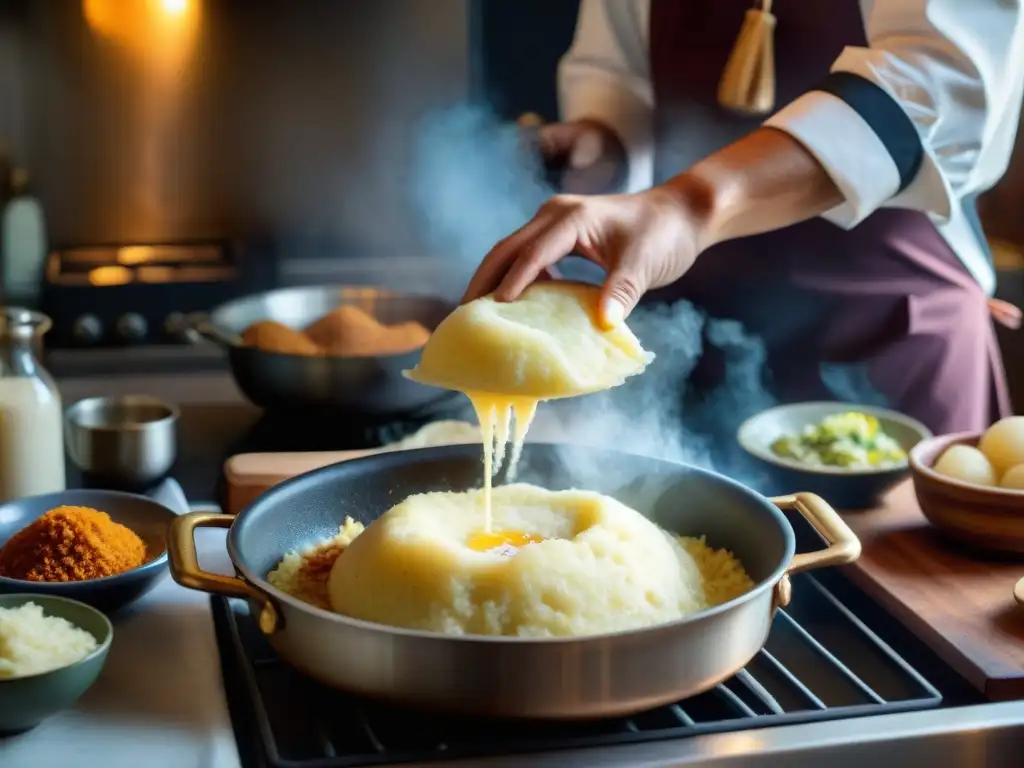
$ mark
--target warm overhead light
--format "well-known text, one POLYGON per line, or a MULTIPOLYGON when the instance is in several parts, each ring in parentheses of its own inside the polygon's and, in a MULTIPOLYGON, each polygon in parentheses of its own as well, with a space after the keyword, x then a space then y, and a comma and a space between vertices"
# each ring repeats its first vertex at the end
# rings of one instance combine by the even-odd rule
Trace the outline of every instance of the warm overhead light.
POLYGON ((161 0, 161 5, 166 12, 170 14, 183 14, 188 10, 189 0, 161 0))
POLYGON ((198 23, 201 7, 199 0, 82 0, 84 18, 90 29, 106 37, 135 46, 146 52, 154 46, 178 48, 190 40, 198 23))

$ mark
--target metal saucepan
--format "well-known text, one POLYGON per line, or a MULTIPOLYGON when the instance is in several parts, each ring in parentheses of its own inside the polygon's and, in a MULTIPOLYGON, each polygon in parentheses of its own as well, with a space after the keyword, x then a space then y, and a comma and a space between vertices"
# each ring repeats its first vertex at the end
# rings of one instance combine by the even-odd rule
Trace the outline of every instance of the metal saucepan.
POLYGON ((191 315, 186 333, 193 340, 203 337, 226 348, 232 373, 241 391, 252 403, 269 410, 329 410, 357 412, 362 416, 384 418, 425 411, 454 395, 450 392, 429 387, 405 379, 400 372, 413 367, 419 359, 419 350, 399 355, 372 357, 303 356, 268 352, 241 344, 241 332, 259 320, 273 320, 300 330, 339 306, 355 306, 386 324, 415 321, 432 331, 454 307, 437 297, 395 293, 372 287, 323 286, 281 289, 242 298, 220 306, 207 315, 191 315))
POLYGON ((185 587, 247 600, 269 642, 283 659, 321 683, 357 694, 423 708, 495 716, 547 719, 580 719, 624 715, 676 701, 711 688, 746 665, 765 643, 775 609, 790 602, 790 574, 850 562, 859 556, 860 542, 838 515, 818 496, 803 494, 768 499, 721 475, 684 465, 615 452, 575 446, 527 444, 519 478, 553 489, 586 487, 612 495, 680 535, 706 535, 709 544, 733 550, 757 585, 752 591, 731 602, 675 622, 641 630, 579 638, 536 639, 449 636, 372 624, 312 607, 272 587, 264 578, 284 554, 335 534, 347 514, 367 525, 408 494, 479 487, 481 471, 480 447, 465 445, 381 454, 337 464, 299 476, 270 490, 237 516, 196 513, 175 519, 169 539, 172 578, 185 587), (193 532, 199 527, 228 527, 227 548, 238 574, 235 578, 203 572, 197 561, 193 532), (795 555, 795 535, 780 508, 798 510, 828 542, 825 550, 795 555))

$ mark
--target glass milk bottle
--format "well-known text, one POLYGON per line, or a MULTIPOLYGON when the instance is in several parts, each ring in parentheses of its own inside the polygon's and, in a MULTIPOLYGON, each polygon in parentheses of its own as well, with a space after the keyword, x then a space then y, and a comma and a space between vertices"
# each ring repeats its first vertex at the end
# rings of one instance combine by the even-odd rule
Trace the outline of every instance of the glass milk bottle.
POLYGON ((61 399, 55 382, 36 357, 36 350, 41 348, 42 337, 51 327, 51 320, 41 313, 12 307, 2 307, 0 311, 0 502, 28 496, 65 490, 65 472, 61 399))

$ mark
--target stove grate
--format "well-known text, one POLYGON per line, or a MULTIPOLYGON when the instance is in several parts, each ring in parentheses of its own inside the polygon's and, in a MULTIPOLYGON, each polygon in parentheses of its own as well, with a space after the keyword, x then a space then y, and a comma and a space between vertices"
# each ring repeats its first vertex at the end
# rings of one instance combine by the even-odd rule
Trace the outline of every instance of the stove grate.
POLYGON ((278 659, 257 628, 244 602, 214 597, 212 602, 232 720, 245 762, 273 768, 341 768, 421 762, 573 748, 609 746, 722 732, 939 707, 942 694, 812 577, 805 574, 793 579, 793 601, 786 611, 778 611, 766 645, 744 670, 704 694, 631 717, 579 723, 514 722, 429 714, 362 700, 325 688, 300 675, 278 659))

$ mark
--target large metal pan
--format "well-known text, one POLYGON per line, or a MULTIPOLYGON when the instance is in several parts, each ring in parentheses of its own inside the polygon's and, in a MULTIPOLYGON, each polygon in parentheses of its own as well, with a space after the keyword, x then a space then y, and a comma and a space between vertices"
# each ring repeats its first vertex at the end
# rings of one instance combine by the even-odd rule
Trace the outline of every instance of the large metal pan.
POLYGON ((236 517, 198 512, 174 520, 169 538, 172 578, 185 587, 247 600, 269 642, 285 661, 324 684, 361 695, 419 707, 482 715, 552 719, 581 719, 629 714, 704 692, 745 666, 765 643, 775 609, 790 602, 790 574, 852 561, 860 554, 859 540, 820 497, 804 494, 768 499, 723 476, 680 464, 590 448, 534 444, 525 447, 520 478, 550 488, 587 487, 613 495, 678 534, 706 535, 710 545, 732 549, 757 584, 752 591, 729 603, 676 622, 642 630, 579 638, 540 639, 459 637, 394 628, 356 620, 310 606, 275 589, 264 578, 285 553, 336 533, 346 514, 368 524, 408 494, 479 486, 481 472, 480 449, 467 445, 380 454, 319 469, 274 487, 236 517), (226 548, 238 574, 235 578, 203 572, 197 561, 193 532, 200 527, 229 528, 226 548), (780 509, 794 509, 807 518, 828 543, 824 550, 795 555, 795 534, 780 509))
POLYGON ((243 345, 240 336, 254 322, 270 319, 300 330, 339 306, 352 305, 389 324, 416 320, 432 331, 454 307, 441 299, 429 296, 400 294, 372 287, 325 286, 280 289, 239 299, 220 306, 207 315, 199 314, 189 317, 187 333, 191 339, 205 338, 226 348, 232 373, 239 388, 251 402, 268 410, 323 410, 352 412, 368 418, 386 418, 426 411, 454 395, 450 392, 429 387, 405 379, 400 372, 415 366, 420 352, 378 357, 315 357, 274 353, 243 345))

